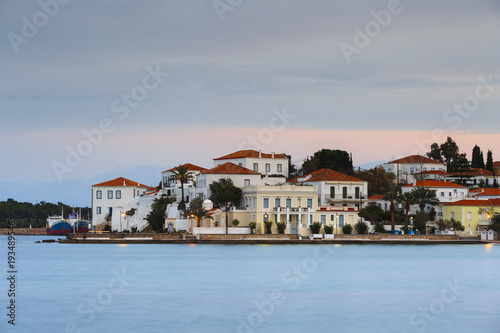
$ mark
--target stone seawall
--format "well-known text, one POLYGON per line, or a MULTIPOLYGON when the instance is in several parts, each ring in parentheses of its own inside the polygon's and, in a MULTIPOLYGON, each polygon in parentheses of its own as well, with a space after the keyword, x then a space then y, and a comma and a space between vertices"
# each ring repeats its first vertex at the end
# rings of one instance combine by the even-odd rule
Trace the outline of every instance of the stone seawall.
POLYGON ((399 235, 387 234, 365 235, 346 235, 335 235, 334 239, 341 239, 350 240, 354 239, 358 240, 360 239, 369 241, 386 240, 436 240, 434 241, 443 240, 457 240, 456 236, 452 235, 399 235))
POLYGON ((299 239, 298 235, 278 234, 259 234, 241 235, 234 234, 236 235, 214 234, 209 234, 207 235, 200 235, 200 239, 205 240, 243 240, 241 239, 250 240, 254 240, 267 239, 272 240, 289 239, 293 239, 297 240, 299 239))

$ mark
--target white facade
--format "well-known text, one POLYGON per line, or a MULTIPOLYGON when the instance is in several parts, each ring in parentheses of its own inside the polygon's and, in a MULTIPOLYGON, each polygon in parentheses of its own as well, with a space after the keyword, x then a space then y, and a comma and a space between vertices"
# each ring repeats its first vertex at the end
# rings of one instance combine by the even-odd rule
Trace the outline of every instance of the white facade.
MULTIPOLYGON (((176 175, 174 174, 175 168, 174 168, 161 172, 162 182, 162 187, 165 191, 165 195, 176 197, 176 202, 181 202, 182 198, 181 182, 173 177, 176 175)), ((186 203, 189 203, 192 198, 194 198, 195 190, 195 185, 193 181, 189 181, 183 185, 185 198, 186 203)), ((195 179, 200 173, 206 169, 192 164, 188 164, 183 165, 188 167, 189 173, 195 179)))
POLYGON ((253 150, 243 150, 218 158, 214 159, 214 167, 221 165, 227 162, 230 162, 243 167, 260 173, 264 175, 282 175, 288 178, 289 174, 289 168, 288 159, 281 154, 277 154, 273 153, 269 154, 253 150))
POLYGON ((96 226, 104 222, 105 222, 113 216, 113 207, 119 206, 123 206, 131 200, 144 194, 148 186, 121 177, 110 181, 98 184, 92 186, 92 226, 96 226))
POLYGON ((382 166, 387 173, 393 173, 396 177, 396 181, 408 184, 417 181, 422 180, 423 175, 420 173, 430 171, 441 171, 446 172, 446 164, 443 162, 436 161, 420 155, 414 155, 399 159, 382 164, 382 166))

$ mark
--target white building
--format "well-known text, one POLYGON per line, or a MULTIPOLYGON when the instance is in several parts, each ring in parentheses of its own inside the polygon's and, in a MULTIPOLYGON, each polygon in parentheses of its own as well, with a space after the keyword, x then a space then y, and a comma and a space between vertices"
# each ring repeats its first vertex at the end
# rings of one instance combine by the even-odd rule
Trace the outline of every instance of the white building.
POLYGON ((225 163, 230 162, 240 166, 268 176, 273 175, 282 175, 287 178, 289 177, 288 159, 282 154, 275 154, 274 152, 270 154, 254 150, 242 150, 214 159, 214 167, 219 166, 225 163))
POLYGON ((452 173, 447 176, 447 180, 452 182, 461 183, 465 185, 473 187, 480 186, 493 186, 498 185, 499 181, 499 176, 490 171, 484 169, 478 168, 472 168, 472 169, 464 171, 452 173))
POLYGON ((421 174, 422 172, 438 170, 439 171, 446 171, 446 164, 423 156, 417 155, 412 155, 406 157, 388 162, 383 164, 382 166, 387 173, 392 173, 396 176, 395 178, 398 183, 403 183, 407 184, 411 183, 416 180, 418 181, 423 179, 416 177, 416 174, 421 174))
MULTIPOLYGON (((162 179, 162 187, 164 190, 166 195, 171 196, 175 196, 178 203, 182 200, 181 182, 173 177, 175 176, 174 172, 177 168, 171 168, 173 169, 166 170, 161 173, 162 179)), ((186 203, 189 203, 191 198, 193 198, 193 194, 195 189, 195 185, 193 181, 189 181, 184 184, 184 191, 185 199, 186 203)), ((193 164, 188 163, 181 166, 186 166, 188 169, 188 173, 195 179, 203 171, 208 170, 193 164)))
POLYGON ((354 206, 359 208, 364 198, 366 198, 368 191, 368 182, 330 169, 321 169, 304 176, 293 179, 288 183, 292 183, 317 186, 318 190, 318 202, 320 206, 326 205, 347 206, 354 206))
POLYGON ((144 194, 149 187, 143 184, 119 176, 119 178, 101 183, 92 186, 92 225, 96 226, 111 219, 113 215, 113 207, 118 206, 123 206, 128 202, 134 198, 144 194))
MULTIPOLYGON (((429 189, 435 192, 436 197, 439 201, 439 205, 435 209, 437 213, 437 219, 442 219, 444 210, 443 207, 444 204, 455 202, 467 198, 469 191, 468 187, 449 182, 444 181, 430 180, 423 180, 406 185, 402 187, 402 193, 410 192, 414 189, 418 187, 424 187, 429 189)), ((428 205, 424 208, 428 213, 432 207, 432 206, 428 205)), ((418 206, 419 205, 412 206, 412 212, 415 212, 418 206)))

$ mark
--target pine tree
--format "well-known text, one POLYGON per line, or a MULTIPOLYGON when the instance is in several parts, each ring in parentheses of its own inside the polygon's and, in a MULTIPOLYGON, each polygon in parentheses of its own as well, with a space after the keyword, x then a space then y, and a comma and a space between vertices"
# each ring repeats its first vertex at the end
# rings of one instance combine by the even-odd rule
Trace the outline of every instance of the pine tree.
POLYGON ((490 171, 493 171, 493 162, 492 151, 490 150, 488 150, 487 156, 486 169, 490 171))
POLYGON ((483 169, 485 168, 484 159, 483 153, 478 145, 475 145, 472 152, 471 168, 479 168, 483 169))

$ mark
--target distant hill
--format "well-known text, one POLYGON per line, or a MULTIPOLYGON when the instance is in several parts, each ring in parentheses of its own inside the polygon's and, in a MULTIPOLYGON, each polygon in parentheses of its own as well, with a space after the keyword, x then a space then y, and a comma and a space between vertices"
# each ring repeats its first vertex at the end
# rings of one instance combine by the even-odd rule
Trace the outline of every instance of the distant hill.
POLYGON ((387 162, 392 161, 390 160, 383 160, 381 161, 376 161, 370 162, 363 164, 355 166, 356 169, 360 168, 366 170, 368 170, 374 168, 387 162))

